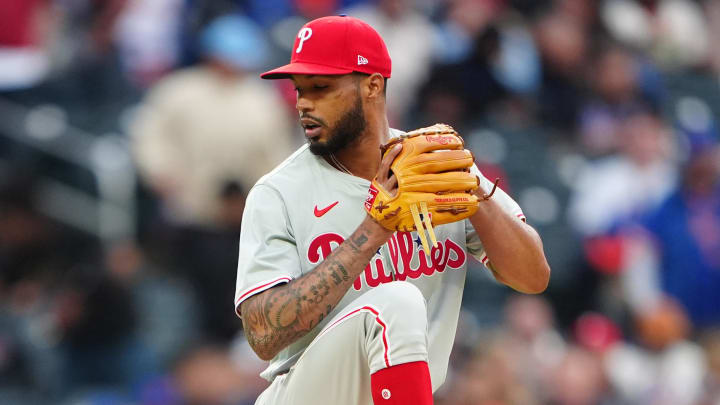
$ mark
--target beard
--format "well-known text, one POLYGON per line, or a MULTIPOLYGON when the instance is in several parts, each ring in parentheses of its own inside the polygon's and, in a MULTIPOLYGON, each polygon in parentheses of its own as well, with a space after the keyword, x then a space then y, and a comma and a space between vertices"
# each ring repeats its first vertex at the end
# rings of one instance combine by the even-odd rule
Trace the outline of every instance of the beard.
POLYGON ((351 145, 359 139, 367 124, 362 106, 362 100, 358 93, 354 106, 342 116, 332 128, 328 128, 328 136, 326 142, 321 142, 312 140, 308 140, 310 152, 318 156, 328 156, 336 153, 351 145))

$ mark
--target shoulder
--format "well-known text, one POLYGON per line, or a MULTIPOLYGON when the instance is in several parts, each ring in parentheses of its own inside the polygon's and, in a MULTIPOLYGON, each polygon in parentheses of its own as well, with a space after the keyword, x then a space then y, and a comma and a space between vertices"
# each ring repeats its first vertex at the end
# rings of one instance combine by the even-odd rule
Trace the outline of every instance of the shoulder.
POLYGON ((265 175, 256 182, 255 186, 266 186, 280 190, 286 189, 290 186, 297 185, 310 179, 315 168, 318 164, 317 157, 310 152, 307 143, 300 147, 286 159, 265 175))

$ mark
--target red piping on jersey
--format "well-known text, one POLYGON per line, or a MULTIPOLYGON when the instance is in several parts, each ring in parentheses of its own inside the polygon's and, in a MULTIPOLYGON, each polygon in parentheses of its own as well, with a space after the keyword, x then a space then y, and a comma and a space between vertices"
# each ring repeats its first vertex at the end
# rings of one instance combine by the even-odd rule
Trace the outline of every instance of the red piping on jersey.
MULTIPOLYGON (((386 367, 390 367, 389 354, 389 347, 386 334, 387 327, 383 320, 381 319, 378 311, 374 308, 370 306, 363 306, 352 311, 346 314, 324 329, 321 335, 323 334, 342 321, 355 314, 362 311, 367 311, 372 313, 375 317, 376 322, 381 326, 382 330, 382 337, 384 348, 384 359, 386 367)), ((319 335, 316 339, 320 337, 319 335)))
POLYGON ((238 305, 245 299, 254 293, 259 292, 263 290, 268 289, 280 283, 285 282, 289 282, 292 280, 290 277, 284 276, 285 277, 280 277, 264 283, 258 286, 252 288, 247 291, 240 296, 235 302, 236 312, 240 316, 237 310, 238 305))

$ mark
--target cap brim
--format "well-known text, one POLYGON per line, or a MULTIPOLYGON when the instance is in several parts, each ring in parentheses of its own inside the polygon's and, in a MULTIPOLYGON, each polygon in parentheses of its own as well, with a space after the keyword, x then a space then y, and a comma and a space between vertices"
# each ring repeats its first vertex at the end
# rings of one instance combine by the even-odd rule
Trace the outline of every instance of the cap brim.
POLYGON ((263 79, 279 79, 288 78, 294 74, 317 75, 337 75, 348 74, 354 72, 350 69, 346 69, 311 63, 298 62, 294 62, 263 73, 259 76, 263 79))

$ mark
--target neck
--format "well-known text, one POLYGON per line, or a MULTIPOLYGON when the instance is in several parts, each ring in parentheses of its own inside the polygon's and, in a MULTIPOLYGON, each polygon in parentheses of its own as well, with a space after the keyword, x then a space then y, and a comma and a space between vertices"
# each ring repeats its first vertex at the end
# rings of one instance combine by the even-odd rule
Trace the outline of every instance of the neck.
POLYGON ((380 154, 380 146, 389 140, 389 125, 386 117, 383 115, 381 119, 375 120, 368 120, 368 125, 366 129, 356 142, 344 149, 334 154, 336 159, 355 176, 370 180, 374 178, 376 174, 382 158, 380 154))

